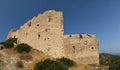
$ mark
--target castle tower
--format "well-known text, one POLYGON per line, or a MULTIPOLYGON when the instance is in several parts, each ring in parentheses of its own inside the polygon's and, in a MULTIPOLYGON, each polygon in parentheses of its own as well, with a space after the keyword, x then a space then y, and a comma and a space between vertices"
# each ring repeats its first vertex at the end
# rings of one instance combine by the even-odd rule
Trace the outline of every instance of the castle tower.
POLYGON ((62 12, 57 12, 53 10, 49 10, 49 11, 44 12, 46 13, 41 14, 36 17, 35 17, 31 20, 30 20, 22 26, 21 27, 19 30, 15 31, 11 31, 8 36, 8 38, 13 37, 19 38, 18 39, 19 43, 26 43, 33 47, 35 49, 37 49, 44 52, 44 53, 48 53, 50 56, 55 57, 62 57, 64 52, 63 49, 63 30, 64 32, 63 27, 63 16, 62 12))

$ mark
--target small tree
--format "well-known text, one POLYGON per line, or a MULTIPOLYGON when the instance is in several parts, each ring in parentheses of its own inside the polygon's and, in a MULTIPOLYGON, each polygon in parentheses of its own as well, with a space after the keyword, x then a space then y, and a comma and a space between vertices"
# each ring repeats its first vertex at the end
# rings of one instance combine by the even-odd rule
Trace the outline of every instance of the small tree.
POLYGON ((3 44, 5 48, 13 48, 14 46, 15 45, 11 42, 7 41, 5 42, 3 43, 5 44, 3 44))
POLYGON ((13 48, 14 47, 14 43, 17 43, 17 38, 10 38, 4 42, 1 42, 2 46, 3 44, 5 48, 13 48))
POLYGON ((67 67, 63 64, 57 61, 52 60, 48 59, 45 60, 37 63, 36 62, 36 66, 35 66, 34 70, 68 70, 68 67, 67 67))
POLYGON ((74 61, 64 57, 63 57, 59 59, 57 59, 57 60, 69 67, 73 66, 74 64, 75 66, 75 62, 74 61))
POLYGON ((10 42, 18 44, 17 43, 17 38, 10 38, 7 40, 6 41, 10 42))
POLYGON ((20 44, 19 43, 15 49, 16 50, 18 50, 16 51, 20 53, 24 52, 29 53, 31 51, 31 47, 27 44, 23 43, 20 44))

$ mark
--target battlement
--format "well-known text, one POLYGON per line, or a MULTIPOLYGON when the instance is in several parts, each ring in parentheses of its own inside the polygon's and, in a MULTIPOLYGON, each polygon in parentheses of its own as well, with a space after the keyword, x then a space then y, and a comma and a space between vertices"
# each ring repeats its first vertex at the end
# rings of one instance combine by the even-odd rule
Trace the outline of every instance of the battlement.
POLYGON ((64 35, 64 38, 70 38, 73 39, 71 38, 76 39, 88 38, 97 37, 95 35, 91 34, 70 34, 68 35, 64 35))
POLYGON ((16 37, 13 35, 18 31, 15 29, 11 29, 6 39, 8 39, 12 37, 16 37))
POLYGON ((88 38, 97 37, 95 35, 91 34, 80 34, 80 38, 88 38))
POLYGON ((70 34, 68 35, 64 35, 64 38, 73 38, 78 39, 80 35, 78 34, 70 34))

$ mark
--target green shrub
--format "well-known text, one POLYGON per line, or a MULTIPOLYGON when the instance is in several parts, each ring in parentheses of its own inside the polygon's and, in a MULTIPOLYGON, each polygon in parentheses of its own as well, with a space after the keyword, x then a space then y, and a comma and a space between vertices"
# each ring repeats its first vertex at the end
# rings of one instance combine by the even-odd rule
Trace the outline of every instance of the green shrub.
POLYGON ((17 43, 17 38, 10 38, 4 42, 1 42, 0 44, 4 45, 5 48, 13 48, 14 47, 14 43, 17 43))
POLYGON ((73 66, 74 64, 75 66, 75 62, 74 61, 64 57, 61 58, 57 60, 69 67, 73 66))
POLYGON ((109 66, 109 70, 120 70, 120 56, 112 56, 112 60, 109 66))
POLYGON ((103 53, 101 54, 100 55, 100 65, 105 66, 109 66, 109 69, 107 70, 120 70, 120 56, 117 56, 103 53))
POLYGON ((67 67, 63 64, 60 62, 48 59, 45 60, 37 63, 36 64, 36 65, 34 69, 35 70, 68 70, 68 67, 67 67))
POLYGON ((18 50, 16 51, 20 53, 24 52, 29 53, 31 51, 31 47, 27 44, 23 43, 20 44, 19 43, 15 49, 16 50, 18 50))
POLYGON ((106 66, 107 66, 111 64, 106 61, 103 61, 99 63, 101 64, 99 65, 106 66))
POLYGON ((9 39, 5 41, 15 43, 17 44, 17 38, 9 38, 9 39))
POLYGON ((120 70, 120 65, 118 64, 110 64, 109 66, 109 70, 120 70))
POLYGON ((5 43, 3 44, 5 48, 13 48, 14 46, 15 45, 11 42, 5 41, 7 42, 3 42, 5 43))

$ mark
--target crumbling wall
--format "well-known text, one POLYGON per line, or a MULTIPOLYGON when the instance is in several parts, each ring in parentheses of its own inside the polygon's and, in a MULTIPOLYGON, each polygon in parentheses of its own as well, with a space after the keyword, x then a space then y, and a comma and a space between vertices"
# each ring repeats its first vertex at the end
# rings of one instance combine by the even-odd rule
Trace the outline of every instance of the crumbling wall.
POLYGON ((18 38, 19 43, 26 43, 33 47, 35 49, 37 49, 44 52, 44 53, 48 53, 51 56, 56 57, 60 57, 64 55, 63 52, 64 54, 63 47, 63 16, 62 12, 57 12, 53 10, 48 10, 50 11, 46 11, 46 12, 35 17, 31 20, 30 20, 22 26, 21 26, 19 30, 16 31, 18 32, 10 32, 10 35, 9 33, 8 38, 15 36, 17 38, 18 38))
POLYGON ((53 57, 57 58, 65 56, 65 57, 70 58, 79 63, 86 64, 99 64, 99 60, 98 45, 98 40, 94 35, 86 34, 80 34, 82 35, 76 34, 68 35, 64 35, 63 22, 63 16, 62 12, 58 12, 53 10, 49 10, 42 14, 37 15, 39 16, 34 17, 23 25, 24 26, 21 26, 19 30, 12 30, 8 35, 7 39, 11 37, 15 37, 18 38, 18 43, 26 43, 33 47, 35 49, 42 51, 47 54, 53 57))
POLYGON ((97 38, 93 35, 87 34, 80 34, 82 35, 77 34, 74 34, 70 35, 65 35, 64 38, 64 44, 66 57, 68 57, 74 60, 79 63, 84 64, 92 64, 99 65, 99 57, 98 46, 98 42, 97 38))
POLYGON ((10 37, 14 38, 16 36, 17 32, 17 30, 15 29, 11 29, 7 37, 7 39, 12 38, 10 37))

